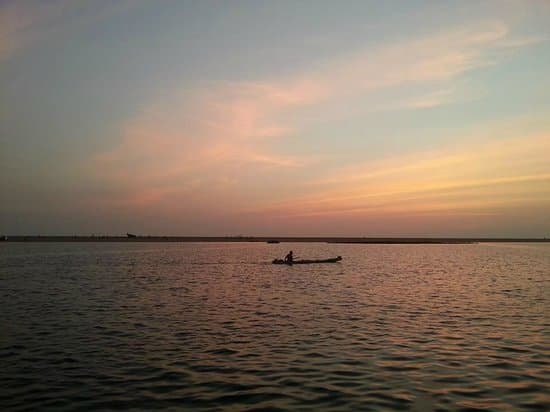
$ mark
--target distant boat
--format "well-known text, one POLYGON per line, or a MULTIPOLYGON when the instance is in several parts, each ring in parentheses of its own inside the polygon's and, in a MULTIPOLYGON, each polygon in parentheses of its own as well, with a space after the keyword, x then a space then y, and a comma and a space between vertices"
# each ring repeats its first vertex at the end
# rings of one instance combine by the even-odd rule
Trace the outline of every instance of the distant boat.
POLYGON ((267 240, 267 243, 272 244, 277 244, 281 242, 278 240, 267 240))
POLYGON ((337 256, 339 257, 334 258, 315 260, 295 260, 291 262, 286 262, 285 260, 281 259, 275 259, 271 262, 274 264, 285 264, 289 265, 298 264, 306 264, 327 263, 336 263, 342 260, 342 256, 337 256))
POLYGON ((130 238, 137 238, 137 235, 131 234, 132 233, 127 233, 127 237, 130 238))

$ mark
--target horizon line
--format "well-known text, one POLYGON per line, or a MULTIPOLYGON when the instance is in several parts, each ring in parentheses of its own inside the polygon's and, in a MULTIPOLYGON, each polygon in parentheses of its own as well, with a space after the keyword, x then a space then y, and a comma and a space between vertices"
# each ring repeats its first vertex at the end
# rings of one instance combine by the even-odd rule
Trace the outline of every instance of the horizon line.
POLYGON ((127 233, 114 235, 98 235, 94 234, 88 235, 1 235, 0 240, 4 241, 21 242, 43 241, 88 242, 133 242, 222 242, 226 241, 233 242, 315 242, 338 243, 466 243, 489 242, 550 242, 550 238, 544 237, 502 237, 480 236, 354 236, 279 236, 235 235, 218 236, 172 235, 139 235, 127 233))

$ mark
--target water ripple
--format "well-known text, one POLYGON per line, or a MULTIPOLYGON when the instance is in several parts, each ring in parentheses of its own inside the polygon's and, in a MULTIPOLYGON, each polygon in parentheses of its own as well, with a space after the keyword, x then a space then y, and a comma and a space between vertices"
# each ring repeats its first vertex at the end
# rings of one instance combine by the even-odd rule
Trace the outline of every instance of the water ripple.
POLYGON ((2 326, 0 337, 0 409, 12 411, 35 410, 236 410, 259 411, 321 410, 461 410, 550 410, 549 342, 550 252, 548 245, 428 245, 218 244, 7 244, 0 247, 0 286, 2 326), (342 264, 281 267, 268 262, 290 248, 312 258, 344 255, 342 264))

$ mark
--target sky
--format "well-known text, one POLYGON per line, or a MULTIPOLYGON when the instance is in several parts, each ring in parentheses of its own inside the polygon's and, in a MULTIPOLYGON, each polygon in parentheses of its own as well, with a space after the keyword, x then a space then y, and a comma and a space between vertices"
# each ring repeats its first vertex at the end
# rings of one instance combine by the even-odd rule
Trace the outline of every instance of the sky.
POLYGON ((129 232, 145 235, 364 236, 550 237, 550 2, 544 0, 492 1, 241 1, 20 0, 0 2, 0 234, 119 234, 129 232))

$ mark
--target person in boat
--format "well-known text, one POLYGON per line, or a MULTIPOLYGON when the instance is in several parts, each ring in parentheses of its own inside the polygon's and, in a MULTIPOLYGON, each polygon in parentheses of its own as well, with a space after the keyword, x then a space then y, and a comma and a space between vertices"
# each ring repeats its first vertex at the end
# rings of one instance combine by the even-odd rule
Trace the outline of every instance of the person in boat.
POLYGON ((291 250, 285 257, 284 261, 286 262, 284 263, 292 263, 294 259, 293 255, 293 251, 291 250))

